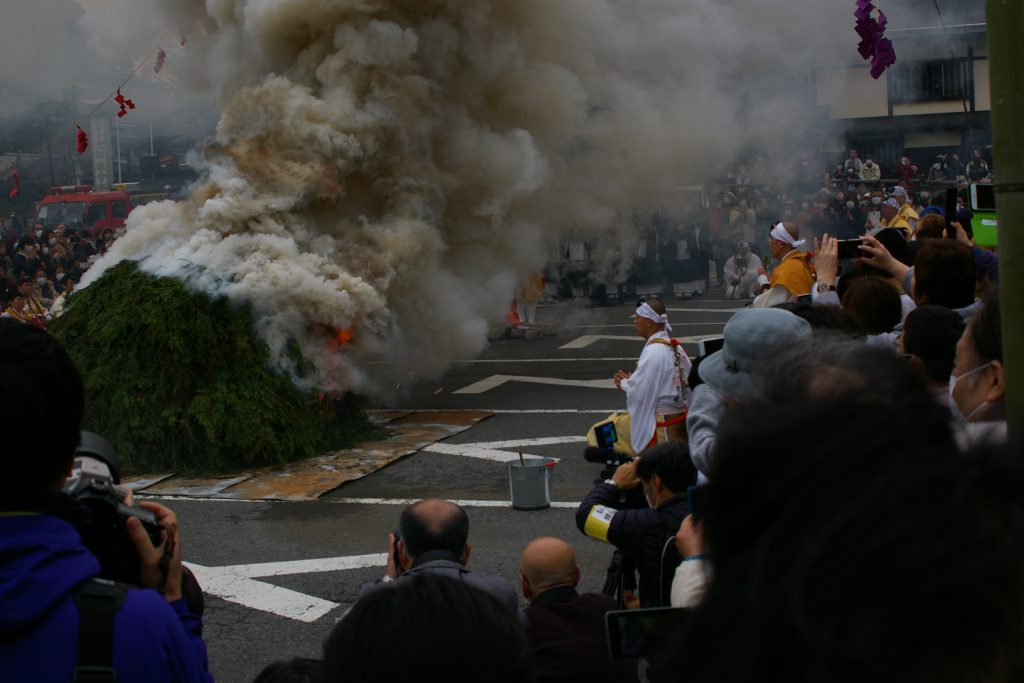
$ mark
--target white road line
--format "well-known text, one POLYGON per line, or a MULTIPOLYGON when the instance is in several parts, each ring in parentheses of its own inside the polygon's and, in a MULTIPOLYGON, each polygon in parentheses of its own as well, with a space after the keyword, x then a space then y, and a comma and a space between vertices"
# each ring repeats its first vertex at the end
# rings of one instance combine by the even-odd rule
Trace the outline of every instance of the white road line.
POLYGON ((387 553, 377 554, 306 560, 212 567, 189 563, 185 563, 193 572, 206 593, 234 603, 287 618, 308 623, 316 621, 340 605, 333 602, 256 580, 254 578, 286 575, 338 571, 350 569, 386 566, 387 553))
POLYGON ((515 440, 458 444, 440 442, 424 447, 421 451, 461 456, 494 461, 504 463, 517 460, 518 454, 501 449, 513 449, 536 446, 586 442, 586 438, 582 435, 572 435, 557 437, 544 437, 515 440))
POLYGON ((362 555, 320 558, 303 560, 272 562, 224 567, 220 569, 230 569, 233 573, 246 578, 260 578, 300 574, 339 571, 385 565, 387 560, 386 552, 362 555))
MULTIPOLYGON (((370 505, 408 506, 419 501, 421 499, 396 499, 374 498, 345 498, 343 499, 333 499, 332 502, 342 502, 347 504, 370 505)), ((462 507, 511 508, 511 502, 507 500, 465 500, 453 499, 452 502, 462 507)), ((579 507, 579 502, 554 502, 550 502, 551 508, 566 509, 575 509, 579 507)))
POLYGON ((590 358, 543 358, 533 359, 529 358, 517 359, 481 359, 453 361, 457 364, 476 364, 499 363, 504 364, 527 363, 571 362, 599 362, 603 361, 608 362, 634 361, 638 358, 635 356, 627 357, 612 357, 590 358))
POLYGON ((702 313, 700 312, 717 313, 728 313, 732 314, 744 309, 746 307, 732 308, 693 308, 689 307, 683 308, 666 307, 666 311, 671 312, 695 312, 702 313))
MULTIPOLYGON (((151 496, 137 495, 136 498, 150 500, 167 500, 176 502, 185 501, 245 504, 306 504, 307 501, 295 502, 297 501, 238 499, 214 499, 172 496, 151 496)), ((403 499, 399 498, 358 498, 347 497, 322 499, 317 502, 328 504, 407 506, 417 502, 422 499, 416 498, 403 499)), ((477 507, 490 508, 511 507, 510 501, 504 500, 476 500, 452 499, 453 502, 463 507, 477 507)), ((579 507, 579 502, 551 502, 551 508, 575 508, 579 507)))
POLYGON ((570 380, 548 377, 513 375, 493 375, 489 377, 457 390, 451 393, 458 394, 480 394, 512 381, 549 385, 581 387, 599 389, 615 389, 613 379, 579 380, 570 380))
MULTIPOLYGON (((605 335, 582 335, 576 339, 559 347, 559 349, 580 349, 602 340, 623 341, 630 341, 639 344, 642 340, 635 335, 631 336, 605 335)), ((675 337, 679 342, 684 344, 688 343, 692 344, 711 337, 716 337, 721 335, 712 335, 700 335, 681 337, 675 337)))
MULTIPOLYGON (((558 409, 504 409, 474 408, 466 410, 476 410, 498 414, 554 414, 565 413, 588 414, 607 414, 614 408, 574 409, 570 408, 558 409)), ((425 413, 436 412, 449 412, 454 409, 448 408, 435 408, 417 409, 395 408, 395 412, 425 413)))
MULTIPOLYGON (((586 325, 564 326, 557 328, 560 330, 588 329, 621 328, 627 328, 636 329, 634 324, 629 323, 627 324, 596 324, 586 325)), ((708 321, 704 322, 671 322, 673 328, 684 326, 701 326, 705 327, 714 326, 722 326, 724 323, 720 321, 708 321)))
POLYGON ((528 447, 542 445, 551 445, 580 442, 586 440, 585 436, 575 435, 568 436, 542 437, 513 440, 486 442, 476 442, 472 444, 465 444, 486 448, 499 449, 528 447))
POLYGON ((562 345, 558 349, 575 349, 584 348, 600 340, 628 341, 639 345, 643 340, 634 334, 629 336, 613 335, 583 335, 572 341, 562 345))
POLYGON ((270 584, 240 577, 228 572, 224 572, 217 568, 207 568, 192 564, 188 564, 206 594, 210 595, 251 608, 306 623, 313 623, 339 606, 339 604, 270 584))

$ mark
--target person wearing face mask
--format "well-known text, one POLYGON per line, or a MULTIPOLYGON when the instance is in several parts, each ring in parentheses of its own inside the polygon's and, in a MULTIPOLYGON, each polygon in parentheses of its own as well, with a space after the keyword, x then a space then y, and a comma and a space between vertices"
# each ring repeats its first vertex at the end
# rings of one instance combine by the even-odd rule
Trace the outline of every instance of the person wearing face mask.
POLYGON ((982 442, 1005 442, 1007 435, 1005 408, 1006 371, 1003 362, 1003 349, 998 291, 994 287, 984 301, 981 309, 968 324, 956 346, 955 361, 949 381, 948 394, 958 442, 963 449, 982 442))
POLYGON ((41 267, 36 270, 34 283, 35 285, 35 291, 41 302, 47 309, 50 307, 59 294, 59 290, 48 278, 45 269, 41 267))
POLYGON ((596 485, 581 503, 576 512, 577 527, 587 536, 616 546, 627 559, 632 559, 637 570, 636 584, 638 595, 624 595, 627 606, 654 607, 669 606, 672 580, 681 558, 675 545, 675 536, 684 518, 692 512, 686 491, 697 483, 697 469, 691 460, 687 444, 680 442, 667 442, 645 449, 635 460, 618 466, 612 478, 596 485), (640 488, 648 506, 641 509, 623 509, 622 493, 640 488))
POLYGON ((24 241, 15 254, 14 259, 14 269, 17 275, 34 273, 39 265, 39 256, 34 241, 29 240, 24 241))
POLYGON ((867 155, 864 162, 861 167, 860 174, 860 178, 862 182, 868 184, 873 187, 881 180, 881 167, 875 163, 871 155, 867 155))
POLYGON ((855 200, 853 194, 837 193, 834 219, 833 220, 835 230, 833 234, 840 239, 853 239, 861 235, 861 227, 865 222, 865 216, 855 200))

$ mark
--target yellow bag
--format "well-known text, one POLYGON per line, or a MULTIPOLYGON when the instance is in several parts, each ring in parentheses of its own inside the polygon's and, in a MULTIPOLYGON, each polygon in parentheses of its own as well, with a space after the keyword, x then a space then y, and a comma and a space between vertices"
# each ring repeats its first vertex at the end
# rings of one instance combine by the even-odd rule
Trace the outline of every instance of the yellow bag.
POLYGON ((598 445, 597 438, 595 430, 603 425, 611 423, 614 427, 617 437, 617 441, 615 441, 613 447, 614 451, 635 457, 637 454, 633 449, 631 445, 631 416, 626 412, 614 412, 607 418, 595 424, 588 430, 587 437, 587 441, 589 445, 597 447, 598 445))

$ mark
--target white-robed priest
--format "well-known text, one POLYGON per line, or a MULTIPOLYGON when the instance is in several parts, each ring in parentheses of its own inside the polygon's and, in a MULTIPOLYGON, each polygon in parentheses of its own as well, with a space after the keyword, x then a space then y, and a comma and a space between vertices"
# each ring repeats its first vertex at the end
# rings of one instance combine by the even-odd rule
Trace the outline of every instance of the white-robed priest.
POLYGON ((618 439, 614 444, 614 450, 634 456, 649 446, 666 441, 685 440, 685 419, 689 390, 687 383, 691 362, 679 342, 670 337, 671 328, 664 303, 655 297, 640 301, 633 316, 638 336, 645 340, 645 345, 636 367, 631 374, 620 370, 614 376, 615 386, 626 393, 626 413, 617 413, 593 427, 588 435, 588 442, 593 446, 599 446, 594 429, 610 421, 614 424, 618 439))

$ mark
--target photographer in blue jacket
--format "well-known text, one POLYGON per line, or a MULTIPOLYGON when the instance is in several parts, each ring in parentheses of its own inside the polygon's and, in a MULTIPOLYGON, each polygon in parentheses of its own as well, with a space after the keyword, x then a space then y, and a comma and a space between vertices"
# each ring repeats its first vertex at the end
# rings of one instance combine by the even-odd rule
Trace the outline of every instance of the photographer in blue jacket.
POLYGON ((83 380, 63 347, 46 332, 10 319, 0 319, 0 392, 9 424, 0 451, 7 488, 0 498, 0 678, 13 681, 89 681, 211 682, 199 617, 192 613, 182 595, 181 545, 175 513, 156 503, 141 503, 140 516, 148 516, 149 532, 136 516, 125 516, 110 533, 123 535, 121 546, 134 549, 138 559, 137 588, 100 579, 101 561, 83 544, 83 535, 104 533, 92 520, 89 509, 63 491, 79 443, 84 404, 83 380))

